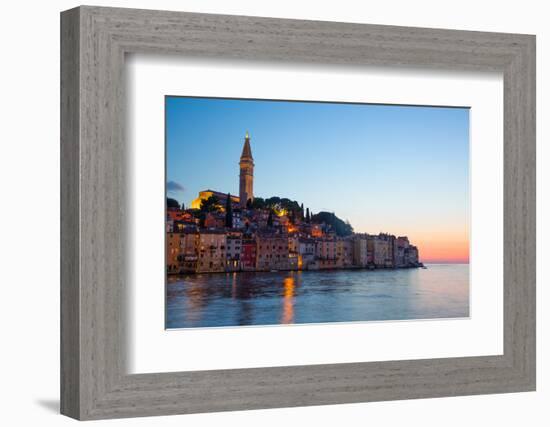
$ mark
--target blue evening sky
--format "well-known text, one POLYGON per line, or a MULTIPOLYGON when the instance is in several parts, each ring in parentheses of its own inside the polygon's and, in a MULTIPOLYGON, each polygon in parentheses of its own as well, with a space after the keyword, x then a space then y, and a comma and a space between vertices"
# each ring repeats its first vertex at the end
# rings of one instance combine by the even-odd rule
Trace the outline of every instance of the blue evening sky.
POLYGON ((279 196, 299 201, 314 212, 322 210, 335 212, 341 218, 348 219, 357 231, 374 233, 385 231, 397 234, 420 232, 467 231, 469 212, 469 108, 457 108, 245 100, 232 100, 209 98, 166 97, 167 181, 173 181, 183 187, 174 191, 168 190, 168 195, 189 206, 200 190, 211 189, 238 195, 239 160, 245 132, 249 130, 255 166, 254 195, 262 197, 279 196))

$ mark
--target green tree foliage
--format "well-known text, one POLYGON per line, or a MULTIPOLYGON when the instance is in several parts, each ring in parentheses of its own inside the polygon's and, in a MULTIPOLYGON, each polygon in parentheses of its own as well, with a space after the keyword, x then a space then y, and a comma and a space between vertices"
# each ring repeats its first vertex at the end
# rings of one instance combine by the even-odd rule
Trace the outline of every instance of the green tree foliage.
POLYGON ((284 210, 290 213, 290 211, 301 212, 303 217, 303 204, 301 205, 296 201, 291 200, 287 198, 283 198, 275 196, 265 199, 260 197, 255 197, 250 208, 247 203, 247 207, 255 210, 272 209, 276 211, 280 211, 284 210))
POLYGON ((289 214, 289 220, 291 224, 295 224, 296 222, 296 215, 294 210, 291 210, 289 214))
POLYGON ((269 227, 273 227, 273 211, 271 210, 270 209, 267 221, 267 226, 269 227))
POLYGON ((167 208, 172 208, 179 209, 180 207, 180 205, 178 201, 172 198, 166 198, 167 208))
POLYGON ((233 228, 233 215, 231 197, 230 193, 228 193, 227 196, 225 211, 225 226, 229 228, 233 228))
POLYGON ((260 209, 264 209, 265 207, 265 202, 263 198, 259 197, 255 197, 251 204, 251 209, 259 210, 260 209))
POLYGON ((199 213, 197 216, 199 219, 199 226, 200 228, 204 228, 205 226, 205 222, 206 216, 205 212, 199 211, 199 213))
POLYGON ((219 200, 216 196, 212 195, 208 199, 204 199, 201 201, 201 205, 200 210, 203 212, 218 212, 222 210, 222 207, 219 201, 219 200))
POLYGON ((300 206, 297 201, 294 201, 287 198, 282 198, 275 196, 269 198, 264 200, 264 208, 269 208, 279 210, 284 210, 288 211, 295 210, 299 210, 300 206))
POLYGON ((305 217, 304 219, 304 207, 303 202, 300 206, 300 217, 301 221, 304 221, 305 217))
POLYGON ((335 232, 339 236, 347 236, 353 234, 353 227, 349 223, 344 221, 337 217, 334 213, 322 211, 316 214, 311 217, 311 221, 315 223, 324 223, 330 225, 335 232))
POLYGON ((311 221, 311 217, 309 208, 307 208, 306 211, 305 221, 306 223, 310 223, 311 221))

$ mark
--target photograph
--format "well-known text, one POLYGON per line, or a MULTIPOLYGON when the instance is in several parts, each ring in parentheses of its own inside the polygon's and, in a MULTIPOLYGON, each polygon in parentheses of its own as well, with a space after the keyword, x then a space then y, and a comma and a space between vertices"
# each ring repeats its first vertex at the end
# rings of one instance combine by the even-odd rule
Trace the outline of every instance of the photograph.
POLYGON ((165 329, 175 329, 437 319, 468 318, 470 314, 470 108, 462 106, 400 105, 329 101, 222 98, 175 95, 165 95, 166 205, 164 231, 166 276, 165 293, 165 329))

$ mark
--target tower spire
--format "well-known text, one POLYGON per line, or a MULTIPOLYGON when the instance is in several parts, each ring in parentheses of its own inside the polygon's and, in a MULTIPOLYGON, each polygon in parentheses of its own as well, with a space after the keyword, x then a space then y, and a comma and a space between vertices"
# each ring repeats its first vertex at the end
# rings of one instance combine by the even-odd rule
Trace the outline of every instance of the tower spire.
POLYGON ((240 168, 239 185, 239 197, 241 206, 244 208, 249 200, 253 201, 253 173, 254 165, 250 143, 250 137, 247 129, 245 136, 245 139, 239 164, 240 168))
POLYGON ((250 144, 250 139, 248 131, 246 131, 245 139, 241 156, 241 159, 249 158, 251 160, 253 159, 250 144))

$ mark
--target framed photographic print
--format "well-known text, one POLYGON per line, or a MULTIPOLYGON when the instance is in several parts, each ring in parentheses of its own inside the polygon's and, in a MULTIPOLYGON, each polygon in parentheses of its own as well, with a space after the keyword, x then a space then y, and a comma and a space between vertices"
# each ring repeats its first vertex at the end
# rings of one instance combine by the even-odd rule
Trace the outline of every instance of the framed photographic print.
POLYGON ((469 317, 469 108, 458 108, 268 100, 204 98, 167 96, 165 100, 167 185, 166 257, 167 283, 166 328, 177 328, 469 317), (254 130, 255 140, 246 128, 247 123, 254 130))
POLYGON ((535 36, 93 7, 82 7, 61 13, 62 62, 62 219, 61 412, 78 420, 297 406, 535 390, 535 36))

